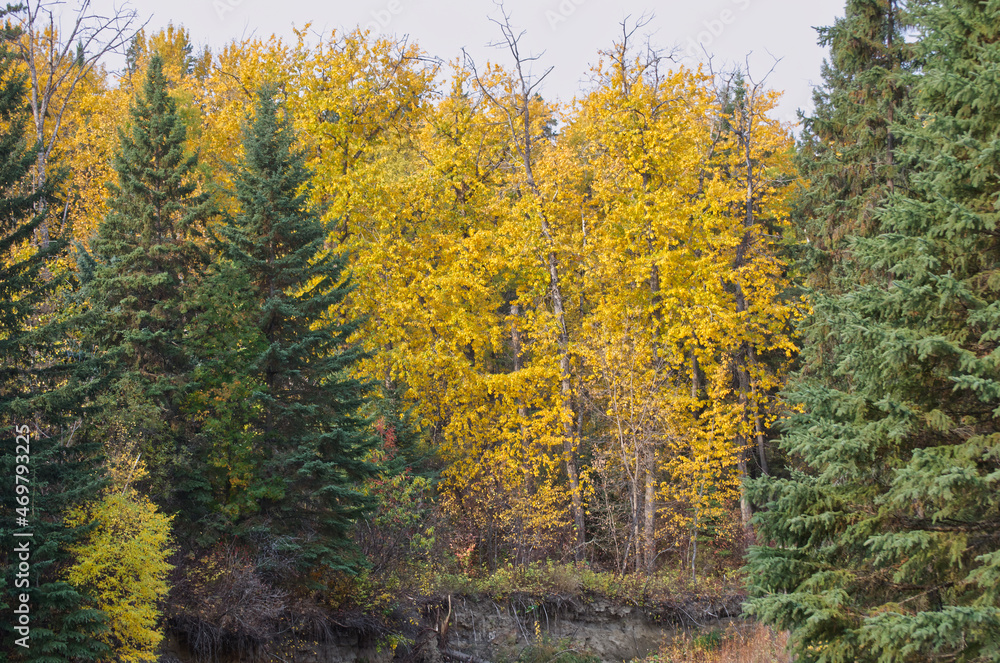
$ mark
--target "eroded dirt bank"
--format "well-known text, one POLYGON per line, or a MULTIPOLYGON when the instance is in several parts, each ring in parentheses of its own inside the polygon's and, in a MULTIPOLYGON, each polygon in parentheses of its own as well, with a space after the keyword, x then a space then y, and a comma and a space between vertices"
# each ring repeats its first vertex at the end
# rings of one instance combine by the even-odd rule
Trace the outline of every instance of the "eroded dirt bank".
POLYGON ((196 656, 194 644, 169 637, 160 663, 196 663, 213 659, 219 663, 283 662, 288 663, 389 663, 394 660, 409 663, 474 663, 516 659, 521 650, 542 640, 558 644, 559 648, 592 653, 607 663, 633 660, 656 650, 662 641, 682 630, 723 624, 739 616, 742 596, 736 595, 641 605, 622 605, 601 597, 515 595, 502 600, 480 597, 450 596, 419 599, 409 609, 399 611, 384 622, 358 616, 335 616, 310 632, 286 633, 262 650, 237 652, 216 648, 210 659, 196 656))

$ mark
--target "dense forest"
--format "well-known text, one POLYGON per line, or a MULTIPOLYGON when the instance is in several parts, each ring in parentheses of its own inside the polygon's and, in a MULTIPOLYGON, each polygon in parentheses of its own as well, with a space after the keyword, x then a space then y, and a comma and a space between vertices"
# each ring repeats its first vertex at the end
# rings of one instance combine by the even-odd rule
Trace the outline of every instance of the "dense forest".
POLYGON ((152 34, 106 21, 60 35, 41 4, 6 8, 0 39, 0 567, 0 661, 156 661, 166 632, 206 655, 267 659, 272 636, 350 614, 390 623, 400 602, 481 582, 494 587, 563 574, 623 595, 663 583, 745 587, 745 615, 785 632, 798 662, 1000 661, 1000 68, 1000 3, 995 0, 847 0, 843 18, 818 33, 829 54, 813 109, 796 128, 773 119, 778 94, 755 72, 684 66, 644 36, 645 23, 623 21, 618 41, 596 49, 586 93, 569 103, 549 102, 527 41, 502 11, 496 23, 507 52, 494 63, 438 59, 415 44, 359 30, 232 42, 217 52, 200 50, 180 25, 152 34), (117 44, 128 48, 125 70, 111 74, 101 56, 117 44))

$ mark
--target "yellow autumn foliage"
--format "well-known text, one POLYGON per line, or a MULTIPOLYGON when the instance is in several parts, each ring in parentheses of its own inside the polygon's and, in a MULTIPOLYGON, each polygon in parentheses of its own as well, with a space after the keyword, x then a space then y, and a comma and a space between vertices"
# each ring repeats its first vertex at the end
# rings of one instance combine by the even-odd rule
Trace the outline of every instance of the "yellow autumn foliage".
MULTIPOLYGON (((371 352, 359 365, 363 377, 402 397, 427 445, 442 460, 441 503, 451 517, 526 562, 569 548, 581 551, 580 525, 621 569, 650 567, 665 540, 696 539, 704 523, 730 517, 741 498, 741 482, 782 407, 776 395, 796 349, 789 330, 801 304, 786 298, 788 266, 778 256, 788 212, 791 130, 770 118, 777 95, 739 75, 721 95, 718 80, 700 70, 680 67, 626 40, 601 53, 586 93, 570 104, 553 104, 533 91, 515 66, 432 61, 415 44, 358 30, 315 36, 306 25, 289 43, 276 38, 235 41, 217 52, 194 53, 187 31, 172 27, 137 41, 135 67, 140 73, 153 50, 163 53, 189 136, 220 208, 232 208, 230 163, 238 156, 240 124, 257 87, 274 84, 290 114, 314 175, 311 203, 325 214, 329 248, 348 254, 354 289, 343 309, 329 314, 363 319, 356 337, 371 352)), ((78 91, 57 160, 75 164, 68 219, 83 244, 104 213, 113 151, 133 90, 127 78, 113 84, 98 74, 78 91)))
POLYGON ((75 527, 92 525, 93 529, 85 541, 71 549, 77 561, 67 570, 67 581, 93 600, 94 606, 106 614, 109 628, 100 636, 115 654, 113 660, 128 663, 158 660, 158 648, 163 636, 159 629, 160 605, 168 590, 167 575, 172 567, 167 561, 170 554, 170 516, 158 512, 155 504, 130 489, 108 492, 98 503, 78 508, 68 516, 66 524, 75 527))

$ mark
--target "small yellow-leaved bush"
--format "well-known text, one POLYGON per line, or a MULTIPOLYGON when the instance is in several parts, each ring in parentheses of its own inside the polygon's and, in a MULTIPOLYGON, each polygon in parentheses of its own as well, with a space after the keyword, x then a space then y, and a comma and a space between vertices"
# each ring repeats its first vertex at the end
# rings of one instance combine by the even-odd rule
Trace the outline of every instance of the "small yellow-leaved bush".
POLYGON ((168 591, 167 575, 172 567, 168 562, 171 517, 159 512, 154 504, 131 489, 109 493, 97 502, 78 509, 69 516, 67 524, 75 527, 94 522, 94 528, 86 540, 72 549, 77 561, 68 571, 67 581, 90 596, 96 607, 107 615, 109 628, 101 637, 114 650, 116 662, 131 663, 157 660, 156 650, 164 635, 158 631, 159 603, 168 591))

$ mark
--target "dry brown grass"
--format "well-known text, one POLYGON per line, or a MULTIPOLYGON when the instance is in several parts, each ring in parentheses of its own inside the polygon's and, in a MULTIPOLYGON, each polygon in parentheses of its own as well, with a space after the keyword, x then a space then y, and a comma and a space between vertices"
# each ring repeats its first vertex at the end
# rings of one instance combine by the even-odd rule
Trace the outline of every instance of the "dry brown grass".
POLYGON ((679 636, 664 644, 659 653, 648 658, 644 663, 790 663, 792 659, 786 650, 787 644, 787 633, 777 633, 768 627, 754 622, 737 622, 724 629, 707 629, 695 633, 679 636))

